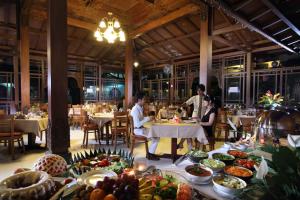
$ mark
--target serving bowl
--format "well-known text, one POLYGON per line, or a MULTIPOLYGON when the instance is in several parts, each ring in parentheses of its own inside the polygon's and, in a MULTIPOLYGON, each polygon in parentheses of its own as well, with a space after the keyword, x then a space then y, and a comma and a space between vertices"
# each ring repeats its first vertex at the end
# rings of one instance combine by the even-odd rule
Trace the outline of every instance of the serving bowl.
POLYGON ((213 171, 209 168, 204 166, 205 165, 193 164, 195 165, 190 165, 185 168, 186 175, 188 180, 193 183, 199 184, 203 184, 207 183, 207 185, 210 181, 213 175, 213 171))
POLYGON ((248 157, 248 154, 242 151, 238 150, 230 150, 226 152, 229 153, 227 154, 234 156, 236 158, 240 158, 244 159, 248 157))
POLYGON ((223 161, 218 160, 210 158, 206 158, 208 159, 203 159, 201 162, 201 164, 205 165, 204 166, 209 168, 212 169, 213 172, 219 172, 223 170, 226 165, 223 161))
POLYGON ((251 179, 253 175, 253 172, 250 170, 246 168, 238 166, 227 166, 224 168, 224 172, 229 175, 237 177, 246 181, 247 181, 251 179))
POLYGON ((187 155, 188 159, 192 162, 194 163, 198 163, 202 160, 208 158, 208 154, 207 153, 200 150, 191 150, 187 155))
POLYGON ((214 187, 217 191, 217 192, 224 193, 226 194, 235 196, 239 194, 243 191, 243 189, 247 187, 247 183, 243 180, 239 178, 232 176, 224 174, 218 174, 213 176, 212 180, 214 187))
POLYGON ((235 159, 235 157, 231 155, 222 153, 214 153, 212 156, 213 159, 219 160, 223 162, 227 165, 229 165, 233 164, 233 163, 235 159))

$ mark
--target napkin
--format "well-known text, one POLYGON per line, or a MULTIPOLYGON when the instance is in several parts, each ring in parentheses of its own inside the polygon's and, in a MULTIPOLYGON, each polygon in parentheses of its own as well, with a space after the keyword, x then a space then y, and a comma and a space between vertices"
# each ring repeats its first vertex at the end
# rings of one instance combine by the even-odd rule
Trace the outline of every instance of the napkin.
POLYGON ((288 143, 290 146, 295 148, 300 147, 300 135, 292 135, 288 134, 287 139, 288 139, 288 143))
POLYGON ((260 164, 258 168, 256 165, 254 166, 257 172, 256 174, 256 178, 258 179, 262 179, 267 175, 268 171, 268 167, 267 163, 262 155, 262 159, 260 164))

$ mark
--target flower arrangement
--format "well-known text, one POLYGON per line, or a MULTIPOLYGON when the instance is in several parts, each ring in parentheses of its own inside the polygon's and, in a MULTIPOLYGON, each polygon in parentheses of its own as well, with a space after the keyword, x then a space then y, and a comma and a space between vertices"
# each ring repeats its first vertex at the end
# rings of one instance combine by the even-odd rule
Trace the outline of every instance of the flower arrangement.
POLYGON ((259 103, 262 104, 263 104, 264 107, 275 107, 280 106, 282 102, 284 97, 279 94, 281 93, 277 93, 273 95, 269 89, 260 99, 259 103))

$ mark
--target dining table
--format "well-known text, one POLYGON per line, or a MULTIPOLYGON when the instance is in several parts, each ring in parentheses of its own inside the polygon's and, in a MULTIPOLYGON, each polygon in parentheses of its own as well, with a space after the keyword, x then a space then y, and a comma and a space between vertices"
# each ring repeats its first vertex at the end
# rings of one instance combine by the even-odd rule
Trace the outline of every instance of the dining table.
POLYGON ((15 119, 14 122, 14 128, 17 130, 28 134, 28 146, 25 148, 31 149, 36 147, 35 144, 36 137, 42 139, 42 131, 47 131, 48 127, 48 119, 47 117, 41 118, 43 117, 33 117, 35 118, 21 119, 15 119))
POLYGON ((202 126, 197 122, 193 120, 184 120, 178 123, 173 121, 174 120, 159 120, 161 121, 151 122, 145 122, 144 127, 148 130, 145 137, 150 138, 171 138, 171 154, 164 154, 160 156, 166 158, 171 158, 174 162, 181 156, 177 154, 177 139, 180 138, 197 138, 198 141, 202 144, 208 144, 208 141, 204 130, 202 126))
MULTIPOLYGON (((106 145, 109 145, 109 127, 110 123, 113 119, 114 118, 114 114, 111 112, 109 113, 98 113, 90 114, 89 116, 90 120, 97 124, 100 129, 101 133, 105 132, 104 131, 104 127, 105 125, 106 139, 106 145)), ((101 139, 103 139, 102 137, 101 139)))

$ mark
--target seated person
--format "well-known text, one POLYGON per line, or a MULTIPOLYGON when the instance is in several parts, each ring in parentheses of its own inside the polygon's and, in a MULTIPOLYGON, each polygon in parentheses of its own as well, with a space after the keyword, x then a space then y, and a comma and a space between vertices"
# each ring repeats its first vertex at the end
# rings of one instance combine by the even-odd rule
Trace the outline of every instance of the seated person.
POLYGON ((202 125, 202 126, 206 132, 208 138, 214 137, 213 136, 213 125, 216 117, 216 113, 217 111, 215 107, 214 106, 215 100, 214 98, 207 95, 204 97, 203 106, 207 108, 206 109, 204 114, 201 119, 200 125, 202 125))
MULTIPOLYGON (((130 115, 131 113, 132 119, 133 117, 134 133, 135 135, 139 135, 147 137, 147 132, 148 130, 143 127, 143 124, 153 119, 154 118, 153 116, 149 117, 144 117, 143 106, 145 101, 144 97, 145 97, 144 93, 139 93, 136 95, 136 99, 137 101, 135 105, 132 109, 130 115)), ((149 152, 146 152, 147 158, 150 160, 159 160, 159 157, 158 157, 154 154, 158 144, 159 140, 159 138, 151 138, 152 142, 152 143, 149 149, 149 152)))
MULTIPOLYGON (((216 110, 214 106, 214 98, 207 95, 205 95, 203 99, 202 106, 206 108, 203 116, 202 117, 200 122, 198 123, 204 128, 206 135, 208 138, 208 139, 213 137, 213 125, 216 115, 216 110)), ((187 140, 189 151, 192 147, 192 140, 193 139, 189 138, 187 140)), ((183 144, 184 140, 181 140, 177 147, 179 148, 183 148, 183 144)))

